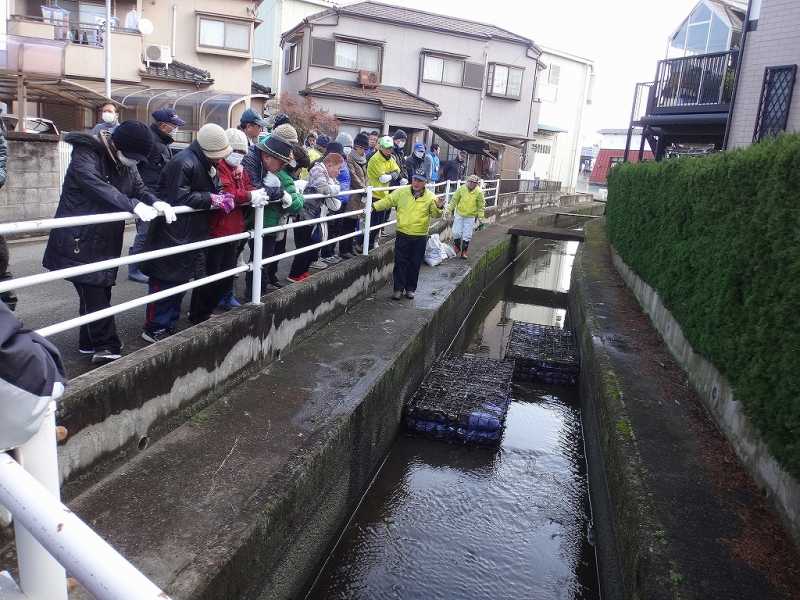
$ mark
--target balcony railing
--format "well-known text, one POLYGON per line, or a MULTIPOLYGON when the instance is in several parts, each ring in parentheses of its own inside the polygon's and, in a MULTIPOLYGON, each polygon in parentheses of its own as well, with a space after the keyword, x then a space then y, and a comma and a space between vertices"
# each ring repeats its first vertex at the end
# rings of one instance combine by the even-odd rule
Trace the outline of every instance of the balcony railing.
POLYGON ((647 114, 701 113, 706 112, 725 112, 729 109, 734 86, 738 54, 738 50, 708 54, 659 61, 655 81, 650 88, 648 93, 647 114))
MULTIPOLYGON (((10 17, 12 31, 21 35, 41 36, 58 41, 67 41, 76 44, 98 47, 104 47, 105 29, 105 23, 84 23, 72 21, 56 21, 38 16, 23 15, 15 14, 10 17)), ((139 35, 138 30, 121 27, 112 24, 112 33, 125 33, 139 35)))

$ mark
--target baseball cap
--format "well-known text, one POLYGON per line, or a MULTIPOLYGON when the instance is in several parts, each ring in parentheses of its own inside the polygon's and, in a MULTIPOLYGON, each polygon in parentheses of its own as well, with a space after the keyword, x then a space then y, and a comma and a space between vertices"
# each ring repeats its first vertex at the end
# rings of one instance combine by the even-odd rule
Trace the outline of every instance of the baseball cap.
POLYGON ((252 109, 246 109, 242 114, 240 118, 240 124, 243 126, 250 123, 253 123, 262 127, 267 127, 267 121, 260 116, 252 109))
POLYGON ((378 141, 378 147, 385 149, 392 149, 394 144, 392 137, 388 136, 382 136, 378 141))
POLYGON ((153 112, 151 116, 157 123, 169 123, 178 127, 181 127, 185 125, 185 121, 178 116, 174 109, 168 108, 163 108, 153 112))
POLYGON ((421 143, 415 143, 413 149, 415 151, 424 151, 425 149, 425 145, 421 143))

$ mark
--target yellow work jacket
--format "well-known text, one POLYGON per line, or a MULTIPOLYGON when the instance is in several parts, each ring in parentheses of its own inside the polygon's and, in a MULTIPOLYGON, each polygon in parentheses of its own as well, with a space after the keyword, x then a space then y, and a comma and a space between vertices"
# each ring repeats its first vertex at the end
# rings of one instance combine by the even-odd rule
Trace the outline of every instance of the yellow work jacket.
POLYGON ((466 185, 462 185, 454 194, 449 201, 447 208, 448 212, 456 211, 459 216, 464 217, 472 217, 485 218, 485 200, 483 192, 480 186, 476 186, 474 190, 470 191, 466 185))
MULTIPOLYGON (((388 187, 392 183, 382 183, 379 179, 382 175, 401 171, 393 156, 387 158, 382 155, 380 151, 376 151, 368 162, 367 169, 368 186, 379 187, 388 187)), ((381 199, 387 196, 389 192, 385 190, 383 191, 377 191, 373 192, 373 200, 377 199, 381 199)), ((379 211, 384 209, 375 209, 379 211)))
POLYGON ((392 192, 386 197, 372 205, 375 210, 386 210, 392 207, 396 208, 397 220, 397 231, 410 236, 422 236, 427 235, 431 219, 441 216, 442 212, 436 204, 436 196, 427 188, 419 198, 414 198, 411 187, 407 186, 392 192))

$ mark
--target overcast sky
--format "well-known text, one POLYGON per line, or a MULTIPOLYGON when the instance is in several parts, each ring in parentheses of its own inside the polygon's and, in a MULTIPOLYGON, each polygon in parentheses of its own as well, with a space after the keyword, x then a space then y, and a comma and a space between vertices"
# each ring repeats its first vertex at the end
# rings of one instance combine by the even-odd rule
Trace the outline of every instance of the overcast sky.
POLYGON ((445 14, 496 25, 532 39, 537 43, 592 59, 597 73, 593 105, 587 108, 585 133, 592 139, 592 133, 601 128, 622 128, 628 126, 635 83, 653 80, 657 60, 664 58, 667 38, 680 24, 698 0, 493 0, 489 1, 457 0, 390 0, 403 6, 445 14))

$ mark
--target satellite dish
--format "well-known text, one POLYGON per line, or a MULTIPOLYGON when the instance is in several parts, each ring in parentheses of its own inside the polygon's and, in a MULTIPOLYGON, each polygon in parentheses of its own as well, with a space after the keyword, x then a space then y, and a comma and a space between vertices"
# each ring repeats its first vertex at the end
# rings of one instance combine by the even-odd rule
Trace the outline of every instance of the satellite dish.
POLYGON ((145 18, 141 18, 138 24, 138 28, 141 34, 146 36, 152 34, 154 30, 154 26, 151 20, 145 18))

